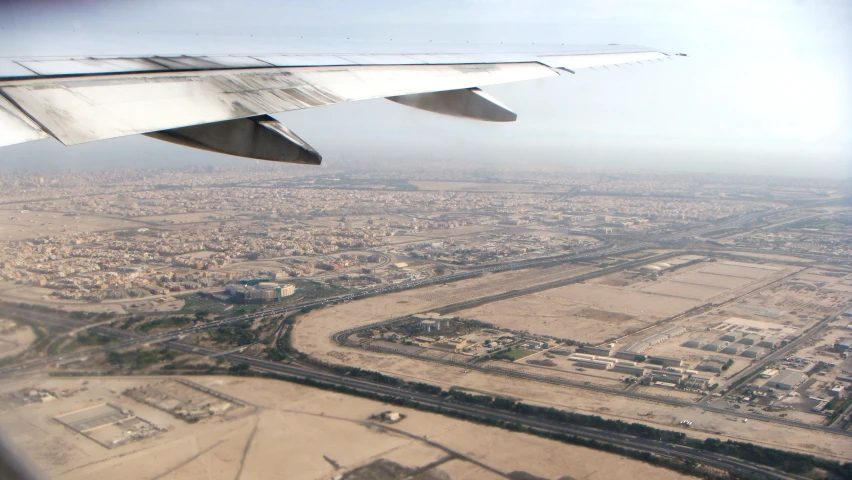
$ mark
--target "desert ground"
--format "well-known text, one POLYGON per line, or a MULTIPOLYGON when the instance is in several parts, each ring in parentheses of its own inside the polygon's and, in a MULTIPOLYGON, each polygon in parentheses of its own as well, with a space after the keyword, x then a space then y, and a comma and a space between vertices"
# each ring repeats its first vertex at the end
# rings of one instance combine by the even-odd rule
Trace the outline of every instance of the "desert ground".
POLYGON ((31 327, 24 325, 18 325, 14 322, 0 318, 0 358, 9 357, 16 355, 26 350, 35 339, 36 337, 31 327))
POLYGON ((5 434, 31 463, 52 479, 111 479, 143 480, 198 479, 331 479, 357 468, 375 468, 377 462, 392 462, 413 470, 434 463, 428 478, 462 480, 507 478, 510 472, 524 472, 543 478, 582 478, 586 479, 633 478, 682 479, 683 475, 611 454, 408 409, 398 409, 377 402, 273 380, 220 377, 191 377, 192 381, 245 402, 245 407, 191 424, 122 394, 126 389, 161 382, 174 382, 173 378, 142 377, 61 379, 44 377, 4 383, 1 394, 33 388, 58 393, 55 401, 12 407, 4 403, 0 419, 5 434), (107 403, 117 406, 163 429, 158 435, 107 448, 59 423, 53 417, 107 403), (392 409, 406 416, 401 422, 390 424, 367 420, 369 416, 392 409))
POLYGON ((65 232, 76 233, 147 227, 146 223, 103 215, 82 214, 73 216, 66 216, 61 212, 53 212, 0 209, 0 240, 19 240, 35 238, 41 235, 55 235, 65 232))
MULTIPOLYGON (((293 343, 297 349, 323 361, 362 367, 406 379, 422 381, 444 387, 461 386, 506 396, 521 398, 528 401, 586 413, 595 413, 606 417, 640 422, 659 427, 679 429, 678 423, 685 418, 694 422, 692 429, 686 431, 695 436, 714 436, 752 442, 825 456, 836 459, 848 459, 848 452, 852 450, 852 438, 799 429, 791 436, 789 427, 768 422, 750 421, 745 424, 728 420, 724 415, 706 412, 699 408, 684 408, 593 392, 581 389, 510 378, 498 375, 464 370, 458 367, 443 366, 424 361, 340 346, 332 338, 333 334, 342 330, 402 315, 429 310, 446 304, 446 296, 439 293, 443 287, 437 286, 380 296, 315 310, 301 317, 294 328, 293 343)), ((492 276, 487 276, 455 283, 456 288, 474 288, 478 285, 492 285, 492 276)), ((667 305, 651 305, 663 315, 667 305)), ((601 301, 618 302, 606 298, 601 294, 601 301)), ((589 283, 578 287, 593 287, 589 283)), ((687 336, 676 337, 685 341, 687 336)))
POLYGON ((657 281, 632 272, 619 272, 583 283, 573 284, 529 295, 491 303, 459 312, 460 316, 477 319, 505 328, 593 343, 624 336, 711 300, 720 301, 761 286, 796 270, 777 266, 721 261, 688 266, 676 271, 663 274, 657 281))

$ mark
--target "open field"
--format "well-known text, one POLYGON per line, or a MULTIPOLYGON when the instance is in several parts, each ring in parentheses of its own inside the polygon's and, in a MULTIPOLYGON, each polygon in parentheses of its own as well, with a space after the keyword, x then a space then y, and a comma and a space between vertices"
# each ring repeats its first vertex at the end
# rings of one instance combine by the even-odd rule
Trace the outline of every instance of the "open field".
POLYGON ((383 464, 411 469, 439 463, 428 470, 435 478, 466 479, 506 478, 510 472, 523 472, 544 479, 572 478, 603 479, 637 476, 641 478, 680 479, 686 476, 615 455, 407 409, 398 410, 407 417, 394 425, 368 421, 369 416, 393 408, 381 403, 272 380, 219 377, 192 377, 196 381, 223 394, 237 396, 260 407, 250 413, 228 418, 212 418, 193 424, 184 423, 144 404, 135 402, 119 393, 129 388, 143 385, 158 379, 137 378, 29 379, 3 384, 4 391, 30 387, 55 391, 73 392, 54 401, 1 412, 0 421, 5 433, 49 478, 62 479, 153 479, 262 479, 273 478, 304 479, 331 478, 360 467, 363 471, 379 471, 383 464), (96 403, 100 397, 119 402, 167 429, 158 435, 108 449, 91 441, 80 442, 78 434, 47 417, 58 411, 96 403))
POLYGON ((572 284, 531 295, 509 299, 458 312, 460 316, 476 319, 512 330, 527 330, 533 333, 593 343, 620 336, 691 308, 699 303, 693 300, 673 298, 664 299, 655 294, 621 289, 604 285, 584 284, 572 284), (608 313, 590 317, 587 312, 594 310, 608 313))
MULTIPOLYGON (((517 297, 458 312, 462 317, 473 318, 505 328, 593 343, 626 335, 711 300, 722 301, 734 295, 744 293, 788 272, 779 266, 754 265, 737 262, 712 262, 693 265, 671 272, 665 272, 655 280, 647 276, 629 272, 619 272, 583 283, 569 285, 522 297, 517 297)), ((681 258, 675 258, 671 262, 676 265, 681 258)))
POLYGON ((6 320, 0 319, 0 358, 9 357, 16 355, 25 351, 36 337, 31 327, 24 325, 17 325, 13 322, 6 320))
POLYGON ((105 216, 83 214, 71 216, 67 216, 61 212, 49 212, 0 209, 0 240, 21 240, 46 235, 56 235, 64 232, 75 233, 147 227, 148 225, 142 222, 105 216))

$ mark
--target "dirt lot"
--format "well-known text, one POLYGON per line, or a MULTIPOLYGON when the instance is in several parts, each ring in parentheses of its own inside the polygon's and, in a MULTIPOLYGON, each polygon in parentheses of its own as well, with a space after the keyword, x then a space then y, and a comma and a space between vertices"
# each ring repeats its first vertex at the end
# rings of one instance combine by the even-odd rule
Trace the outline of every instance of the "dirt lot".
POLYGON ((35 335, 33 331, 29 326, 23 325, 18 326, 14 323, 6 320, 0 319, 0 358, 2 358, 16 355, 26 350, 35 339, 35 335))
POLYGON ((674 298, 664 298, 654 294, 627 290, 600 284, 573 284, 527 296, 491 303, 457 313, 463 317, 474 318, 505 328, 516 330, 528 330, 535 333, 593 343, 620 336, 686 310, 699 303, 693 300, 674 298), (607 312, 607 320, 583 316, 580 312, 591 310, 607 312))
POLYGON ((147 224, 130 220, 118 219, 106 216, 87 215, 65 216, 60 212, 45 212, 18 210, 0 210, 0 240, 20 240, 37 237, 41 235, 57 235, 61 233, 76 233, 147 227, 147 224))
POLYGON ((411 469, 441 460, 449 462, 435 468, 454 480, 500 478, 511 472, 524 472, 539 477, 555 479, 566 476, 585 479, 634 478, 682 479, 687 477, 640 462, 610 454, 407 409, 397 409, 407 417, 394 425, 366 421, 371 415, 394 408, 380 403, 272 380, 193 376, 192 380, 257 406, 242 415, 212 418, 190 425, 120 394, 125 390, 157 379, 133 377, 123 378, 29 379, 4 383, 3 392, 31 387, 68 392, 55 401, 0 412, 0 424, 8 436, 49 478, 64 479, 234 479, 307 479, 330 478, 382 458, 411 469), (107 400, 120 405, 169 430, 153 437, 107 449, 50 419, 53 415, 107 400))

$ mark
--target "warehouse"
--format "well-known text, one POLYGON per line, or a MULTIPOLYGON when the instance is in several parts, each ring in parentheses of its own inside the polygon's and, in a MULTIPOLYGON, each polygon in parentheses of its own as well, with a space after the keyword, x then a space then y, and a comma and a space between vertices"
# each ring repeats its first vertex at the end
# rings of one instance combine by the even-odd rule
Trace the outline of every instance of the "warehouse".
POLYGON ((769 348, 775 348, 779 342, 779 338, 776 336, 769 336, 764 339, 758 343, 758 347, 769 348))
POLYGON ((756 334, 748 334, 739 340, 739 343, 741 343, 745 345, 755 345, 761 341, 762 337, 756 334))
POLYGON ((709 338, 702 336, 697 336, 687 341, 683 346, 690 348, 701 348, 705 345, 710 342, 709 338))
POLYGON ((722 353, 733 355, 737 355, 741 353, 745 348, 742 344, 731 343, 722 350, 722 353))
POLYGON ((720 356, 714 356, 703 359, 697 366, 696 370, 702 371, 719 373, 728 360, 726 357, 720 356))
POLYGON ((682 379, 684 375, 673 372, 661 371, 656 371, 651 373, 653 381, 671 382, 670 383, 678 384, 682 379))
POLYGON ((595 347, 589 346, 583 346, 581 349, 583 353, 585 353, 597 356, 602 356, 606 357, 610 356, 612 352, 612 348, 608 346, 595 347))
POLYGON ((721 337, 721 340, 731 342, 735 342, 739 340, 743 337, 743 333, 738 331, 733 331, 735 332, 730 332, 721 337))
POLYGON ((766 385, 771 388, 776 388, 784 390, 793 390, 807 378, 803 371, 789 369, 781 372, 767 382, 766 385))
POLYGON ((621 350, 612 355, 616 358, 627 360, 634 360, 635 362, 637 356, 645 357, 642 353, 631 351, 625 350, 621 350))
POLYGON ((583 361, 579 361, 575 363, 576 367, 595 369, 605 370, 609 370, 613 368, 613 364, 610 362, 605 362, 594 360, 587 360, 583 361))
POLYGON ((767 352, 764 348, 755 346, 748 349, 743 352, 742 356, 749 358, 758 358, 764 355, 767 352))
POLYGON ((701 389, 706 388, 713 377, 705 374, 706 375, 691 375, 685 382, 685 386, 692 388, 697 388, 701 389))
POLYGON ((656 356, 649 356, 647 362, 657 364, 667 367, 680 367, 683 363, 681 359, 674 358, 670 357, 656 356))
POLYGON ((720 340, 715 340, 708 343, 702 347, 702 350, 717 352, 728 346, 728 342, 720 340))
POLYGON ((617 365, 611 370, 614 372, 623 373, 638 376, 644 376, 644 368, 640 367, 621 365, 617 365))

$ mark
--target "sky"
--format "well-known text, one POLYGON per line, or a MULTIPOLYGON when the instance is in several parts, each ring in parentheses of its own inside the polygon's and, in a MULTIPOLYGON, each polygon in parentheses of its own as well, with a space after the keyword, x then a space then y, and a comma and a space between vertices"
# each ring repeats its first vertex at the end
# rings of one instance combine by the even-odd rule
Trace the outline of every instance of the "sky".
MULTIPOLYGON (((574 165, 834 178, 852 178, 852 1, 689 1, 548 0, 268 1, 181 0, 169 1, 5 1, 0 3, 0 57, 152 54, 226 54, 249 53, 493 51, 554 45, 624 44, 650 46, 670 53, 685 52, 689 56, 675 61, 603 70, 579 70, 577 74, 483 88, 518 113, 518 122, 499 124, 460 119, 419 111, 380 99, 279 114, 277 118, 320 151, 329 167, 345 161, 451 161, 457 164, 574 165)), ((82 169, 133 166, 162 166, 195 163, 234 164, 247 161, 175 146, 142 137, 128 137, 68 148, 50 139, 0 149, 0 171, 55 168, 82 169)))

